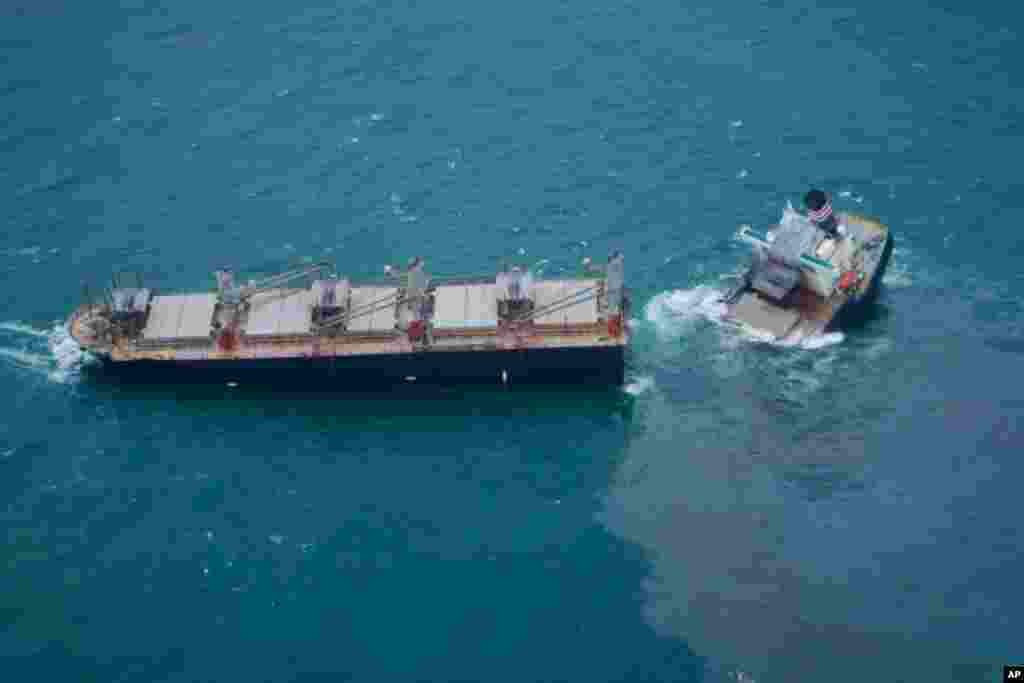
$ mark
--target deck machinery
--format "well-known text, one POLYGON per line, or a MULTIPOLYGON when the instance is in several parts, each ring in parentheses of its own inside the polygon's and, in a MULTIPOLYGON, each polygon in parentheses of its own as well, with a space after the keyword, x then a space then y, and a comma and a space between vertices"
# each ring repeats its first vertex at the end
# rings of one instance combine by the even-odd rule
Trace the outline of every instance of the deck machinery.
POLYGON ((584 276, 559 279, 537 279, 526 269, 502 267, 494 276, 431 278, 422 259, 414 258, 403 268, 386 267, 384 280, 359 283, 335 274, 330 262, 315 262, 242 285, 236 284, 232 270, 215 271, 215 292, 161 293, 145 288, 139 276, 131 287, 116 275, 100 301, 86 300, 69 318, 70 333, 82 347, 101 359, 106 369, 137 376, 160 370, 187 371, 231 379, 245 373, 278 371, 294 377, 303 369, 354 384, 385 381, 622 381, 629 334, 625 323, 629 305, 622 255, 615 252, 602 267, 588 265, 584 276))

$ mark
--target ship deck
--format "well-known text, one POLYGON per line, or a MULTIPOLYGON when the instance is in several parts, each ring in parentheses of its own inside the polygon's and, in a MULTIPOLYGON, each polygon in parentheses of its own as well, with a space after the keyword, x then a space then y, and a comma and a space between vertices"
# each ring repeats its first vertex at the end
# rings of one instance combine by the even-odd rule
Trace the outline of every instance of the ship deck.
POLYGON ((505 351, 519 349, 571 349, 625 346, 629 331, 610 337, 601 297, 585 295, 600 288, 598 279, 564 279, 536 281, 533 297, 537 311, 553 305, 553 310, 512 331, 498 324, 496 284, 492 281, 472 281, 435 286, 430 345, 427 349, 410 341, 397 327, 398 306, 386 304, 375 306, 375 302, 392 302, 398 289, 392 285, 354 285, 347 290, 349 311, 370 311, 353 317, 343 329, 317 331, 313 323, 314 293, 309 289, 279 288, 254 295, 240 323, 238 344, 228 351, 217 346, 210 331, 217 316, 216 293, 165 294, 152 297, 143 328, 132 338, 107 342, 90 336, 88 326, 81 324, 89 307, 83 307, 71 319, 71 334, 83 345, 102 352, 115 362, 158 361, 197 363, 205 361, 271 361, 275 359, 322 359, 429 352, 505 351), (572 297, 583 294, 577 303, 572 297))

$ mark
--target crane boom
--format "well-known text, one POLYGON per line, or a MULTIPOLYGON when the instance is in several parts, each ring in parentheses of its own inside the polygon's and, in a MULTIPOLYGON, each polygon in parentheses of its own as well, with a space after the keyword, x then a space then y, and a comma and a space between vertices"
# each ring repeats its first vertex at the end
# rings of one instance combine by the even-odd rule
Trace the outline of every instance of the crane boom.
POLYGON ((322 271, 331 269, 331 264, 326 261, 322 261, 254 281, 244 286, 232 287, 221 292, 221 297, 225 303, 238 303, 264 291, 278 287, 296 279, 320 273, 322 271))

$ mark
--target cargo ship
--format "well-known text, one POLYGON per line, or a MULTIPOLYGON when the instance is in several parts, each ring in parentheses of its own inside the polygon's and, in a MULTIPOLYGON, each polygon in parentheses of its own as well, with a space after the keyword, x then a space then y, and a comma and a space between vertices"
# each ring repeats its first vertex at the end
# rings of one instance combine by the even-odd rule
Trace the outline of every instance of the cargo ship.
POLYGON ((182 293, 156 291, 145 287, 141 277, 117 273, 100 293, 86 288, 83 303, 69 316, 68 329, 78 345, 98 359, 100 372, 122 379, 212 379, 231 383, 256 376, 273 381, 312 376, 340 387, 409 382, 422 383, 473 382, 514 383, 585 382, 622 383, 629 332, 627 325, 629 298, 624 282, 623 256, 616 251, 605 264, 595 265, 586 260, 580 276, 551 279, 536 277, 527 268, 502 266, 491 276, 431 278, 422 259, 414 258, 405 267, 386 267, 383 279, 357 283, 337 273, 329 261, 314 262, 240 285, 231 270, 216 270, 210 291, 182 293))
POLYGON ((838 327, 853 314, 875 299, 893 250, 894 240, 889 228, 879 220, 852 212, 832 213, 831 202, 822 192, 813 190, 807 195, 808 211, 806 217, 787 205, 779 224, 766 231, 758 231, 746 225, 739 232, 737 238, 753 248, 753 260, 738 284, 723 299, 726 309, 726 321, 753 331, 765 338, 785 344, 795 344, 838 327))

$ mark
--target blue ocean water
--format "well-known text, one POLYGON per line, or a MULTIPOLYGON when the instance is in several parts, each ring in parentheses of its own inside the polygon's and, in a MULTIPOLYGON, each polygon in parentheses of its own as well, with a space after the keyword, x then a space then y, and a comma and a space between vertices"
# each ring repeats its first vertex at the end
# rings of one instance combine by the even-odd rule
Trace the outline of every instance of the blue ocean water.
POLYGON ((5 680, 162 681, 903 681, 995 681, 1004 663, 1021 660, 1024 605, 1019 506, 1024 329, 1021 323, 1024 117, 1016 9, 913 0, 840 9, 805 2, 555 2, 199 3, 69 3, 7 2, 0 11, 0 284, 0 520, 4 533, 0 582, 0 653, 5 680), (325 255, 351 276, 376 275, 383 265, 420 254, 437 273, 489 272, 500 256, 521 255, 554 274, 622 248, 635 304, 626 388, 606 391, 449 388, 373 394, 257 387, 123 386, 90 380, 60 323, 78 302, 83 280, 99 286, 115 267, 142 271, 152 286, 209 289, 218 266, 262 272, 325 255), (881 298, 865 321, 802 348, 775 348, 716 326, 714 298, 746 258, 732 238, 740 224, 766 225, 813 183, 833 192, 837 207, 877 215, 893 227, 898 243, 881 298))

